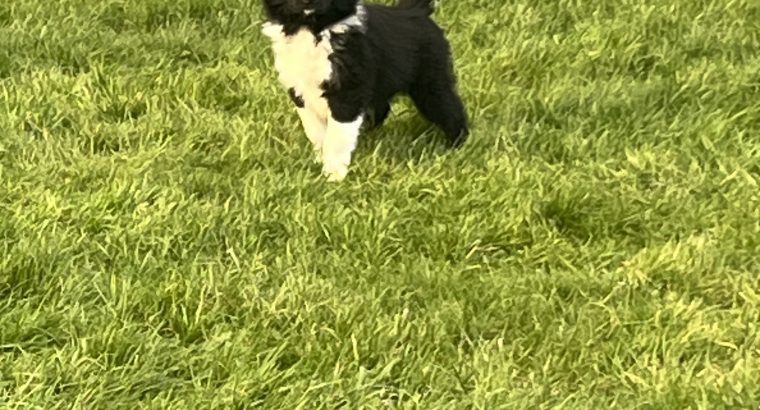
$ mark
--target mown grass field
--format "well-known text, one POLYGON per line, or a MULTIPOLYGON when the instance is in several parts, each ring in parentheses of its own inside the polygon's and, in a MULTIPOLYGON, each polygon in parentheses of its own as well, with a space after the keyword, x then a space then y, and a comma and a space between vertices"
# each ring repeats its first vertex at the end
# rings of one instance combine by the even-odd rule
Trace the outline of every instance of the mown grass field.
POLYGON ((289 100, 275 80, 258 0, 4 0, 0 6, 0 407, 11 409, 325 409, 344 408, 497 409, 757 409, 760 402, 760 3, 751 0, 443 1, 435 16, 451 38, 462 93, 473 121, 472 138, 461 151, 446 151, 442 137, 400 99, 384 128, 364 135, 347 181, 336 185, 323 181, 289 100))

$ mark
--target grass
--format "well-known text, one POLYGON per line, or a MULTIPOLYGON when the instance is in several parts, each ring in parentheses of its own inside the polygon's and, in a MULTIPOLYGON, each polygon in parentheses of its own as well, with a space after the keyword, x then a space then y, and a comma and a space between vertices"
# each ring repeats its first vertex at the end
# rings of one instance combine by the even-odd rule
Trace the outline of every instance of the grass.
POLYGON ((473 121, 473 137, 461 151, 446 151, 442 137, 400 99, 385 127, 363 137, 347 181, 338 185, 324 182, 288 99, 275 80, 267 41, 259 32, 259 0, 57 0, 5 0, 0 7, 0 405, 9 409, 241 409, 245 408, 598 409, 757 409, 760 399, 760 3, 751 0, 649 1, 444 1, 435 16, 451 36, 462 93, 473 121))

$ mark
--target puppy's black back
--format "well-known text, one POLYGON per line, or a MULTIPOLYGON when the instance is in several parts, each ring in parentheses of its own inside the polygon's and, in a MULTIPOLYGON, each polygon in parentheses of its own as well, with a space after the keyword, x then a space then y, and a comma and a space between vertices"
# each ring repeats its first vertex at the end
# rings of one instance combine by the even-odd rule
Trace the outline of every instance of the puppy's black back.
POLYGON ((389 101, 396 93, 408 93, 424 116, 442 128, 454 146, 462 143, 467 134, 467 121, 463 105, 455 90, 456 82, 450 54, 450 47, 441 29, 430 17, 432 10, 429 0, 407 0, 394 7, 375 5, 367 5, 367 20, 366 41, 371 50, 369 54, 373 60, 370 65, 375 70, 373 99, 372 104, 375 112, 376 122, 384 120, 389 108, 389 101))
POLYGON ((431 46, 437 48, 439 53, 448 54, 448 46, 440 29, 429 17, 425 9, 415 8, 389 7, 378 5, 367 5, 367 24, 366 39, 371 51, 370 56, 374 59, 373 64, 377 72, 377 90, 381 95, 377 97, 387 99, 396 92, 408 92, 412 82, 416 80, 420 63, 431 46))

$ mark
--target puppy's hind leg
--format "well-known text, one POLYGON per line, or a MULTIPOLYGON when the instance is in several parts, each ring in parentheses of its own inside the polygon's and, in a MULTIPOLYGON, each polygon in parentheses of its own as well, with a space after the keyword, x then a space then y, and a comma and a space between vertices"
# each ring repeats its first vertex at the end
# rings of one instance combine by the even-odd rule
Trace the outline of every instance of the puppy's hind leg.
POLYGON ((453 81, 442 77, 434 81, 417 84, 411 89, 409 94, 417 108, 424 117, 438 126, 446 134, 449 144, 453 147, 459 147, 464 143, 469 135, 468 122, 463 103, 455 91, 453 81))
POLYGON ((465 142, 469 134, 467 117, 464 106, 456 90, 456 81, 449 46, 441 34, 438 41, 434 41, 423 56, 423 63, 416 82, 410 86, 409 95, 422 115, 442 129, 446 135, 451 146, 458 147, 465 142))

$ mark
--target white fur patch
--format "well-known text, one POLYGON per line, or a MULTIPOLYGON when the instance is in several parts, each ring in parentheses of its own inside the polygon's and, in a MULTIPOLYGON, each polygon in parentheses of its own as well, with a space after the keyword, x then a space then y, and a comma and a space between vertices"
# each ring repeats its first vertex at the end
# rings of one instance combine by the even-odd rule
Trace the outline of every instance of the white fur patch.
POLYGON ((306 109, 313 111, 321 120, 326 121, 329 113, 329 109, 325 100, 322 95, 323 91, 321 87, 322 83, 330 79, 332 75, 332 65, 328 58, 333 51, 328 38, 324 38, 318 44, 312 33, 304 29, 293 35, 287 36, 283 33, 281 25, 266 23, 261 31, 272 40, 272 47, 274 55, 274 64, 279 76, 280 82, 287 88, 293 88, 297 94, 303 99, 306 109))

